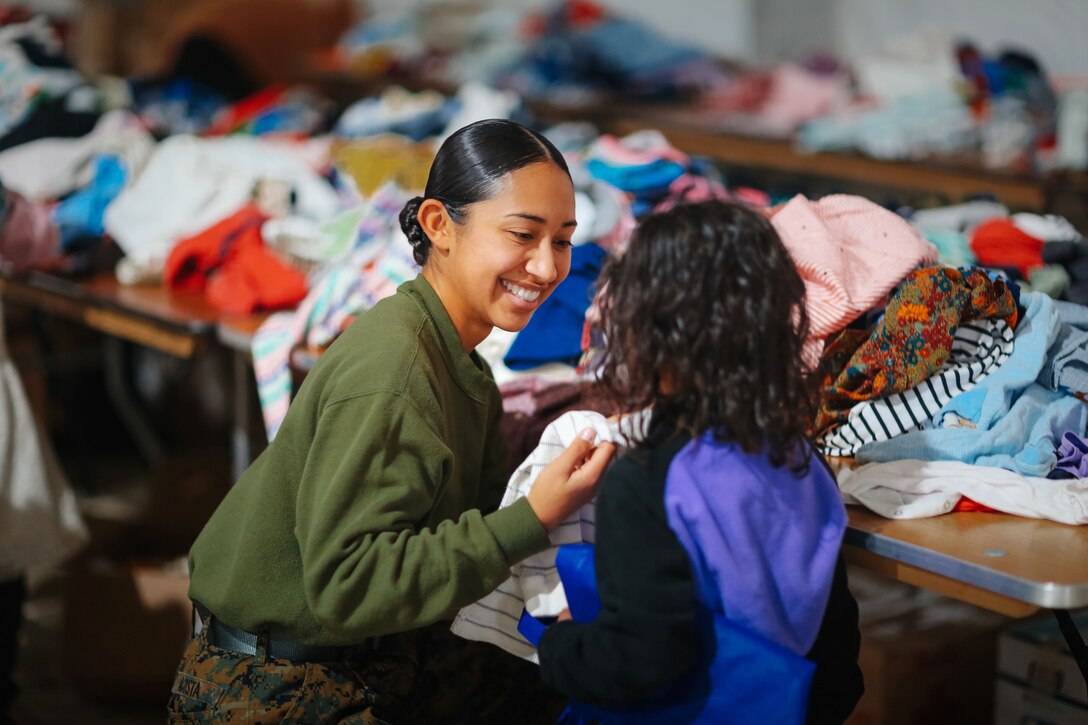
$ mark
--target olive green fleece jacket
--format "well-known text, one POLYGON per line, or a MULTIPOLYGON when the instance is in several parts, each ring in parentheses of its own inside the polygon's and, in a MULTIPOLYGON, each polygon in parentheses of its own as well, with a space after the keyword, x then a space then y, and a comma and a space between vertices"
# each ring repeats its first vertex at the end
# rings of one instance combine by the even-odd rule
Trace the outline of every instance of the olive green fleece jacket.
POLYGON ((508 508, 484 514, 498 505, 505 487, 504 451, 498 429, 502 411, 500 396, 486 364, 475 353, 467 354, 434 288, 421 275, 359 318, 321 357, 299 390, 274 441, 250 467, 225 498, 192 546, 190 596, 227 624, 255 633, 268 628, 309 645, 353 644, 373 636, 410 630, 436 621, 489 592, 509 575, 509 566, 550 546, 547 534, 524 498, 508 508))

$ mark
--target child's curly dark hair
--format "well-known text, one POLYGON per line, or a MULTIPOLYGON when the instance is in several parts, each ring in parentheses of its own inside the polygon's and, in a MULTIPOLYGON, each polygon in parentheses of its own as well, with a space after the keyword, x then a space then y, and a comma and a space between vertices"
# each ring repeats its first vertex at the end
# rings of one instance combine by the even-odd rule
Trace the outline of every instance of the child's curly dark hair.
POLYGON ((719 441, 734 441, 749 453, 766 450, 774 466, 786 465, 799 474, 807 470, 811 447, 804 435, 814 416, 814 382, 802 363, 801 351, 808 332, 804 285, 777 232, 762 214, 744 205, 721 201, 682 205, 642 220, 625 255, 608 263, 600 278, 600 324, 606 345, 599 371, 604 392, 626 411, 653 406, 655 417, 662 415, 696 438, 711 429, 719 441))

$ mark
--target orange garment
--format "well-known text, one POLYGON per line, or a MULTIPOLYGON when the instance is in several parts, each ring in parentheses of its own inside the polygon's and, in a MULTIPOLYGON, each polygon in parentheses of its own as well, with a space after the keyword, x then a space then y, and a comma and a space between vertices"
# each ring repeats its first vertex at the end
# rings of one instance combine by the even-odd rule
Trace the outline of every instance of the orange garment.
POLYGON ((265 248, 260 230, 267 217, 254 206, 246 206, 235 214, 219 222, 203 232, 179 242, 170 253, 164 268, 164 281, 170 289, 205 290, 209 301, 219 309, 232 314, 250 314, 256 311, 294 306, 303 300, 307 292, 307 280, 301 272, 282 261, 265 248))
POLYGON ((998 218, 981 223, 975 230, 969 243, 980 264, 988 266, 1016 267, 1026 280, 1030 270, 1044 265, 1041 254, 1045 242, 1022 231, 1010 219, 998 218))

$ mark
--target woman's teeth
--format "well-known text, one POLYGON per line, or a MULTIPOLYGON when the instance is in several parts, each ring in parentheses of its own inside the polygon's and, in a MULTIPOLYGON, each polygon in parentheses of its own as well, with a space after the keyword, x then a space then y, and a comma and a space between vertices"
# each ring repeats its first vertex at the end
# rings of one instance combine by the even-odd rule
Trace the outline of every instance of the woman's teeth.
POLYGON ((505 289, 506 289, 519 298, 527 302, 534 302, 540 297, 540 290, 530 290, 513 284, 505 280, 500 280, 505 289))

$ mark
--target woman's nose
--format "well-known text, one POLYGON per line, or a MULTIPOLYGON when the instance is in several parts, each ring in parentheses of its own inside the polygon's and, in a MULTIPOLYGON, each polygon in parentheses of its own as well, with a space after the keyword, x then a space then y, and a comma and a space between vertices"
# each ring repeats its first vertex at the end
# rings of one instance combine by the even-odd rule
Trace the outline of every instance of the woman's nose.
POLYGON ((542 284, 551 284, 557 277, 554 251, 550 240, 542 240, 542 242, 534 248, 526 265, 526 271, 542 284))

